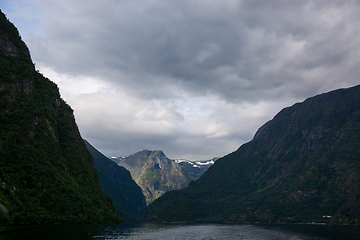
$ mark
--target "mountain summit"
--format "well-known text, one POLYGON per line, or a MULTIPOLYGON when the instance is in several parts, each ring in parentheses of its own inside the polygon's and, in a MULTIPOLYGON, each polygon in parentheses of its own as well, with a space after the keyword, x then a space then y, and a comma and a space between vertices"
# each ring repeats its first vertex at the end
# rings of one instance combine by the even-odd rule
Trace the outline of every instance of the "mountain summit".
POLYGON ((360 215, 358 207, 360 203, 360 85, 347 89, 340 89, 313 97, 282 110, 270 121, 259 128, 252 141, 242 145, 238 150, 216 161, 214 165, 195 182, 190 183, 188 187, 179 191, 168 192, 147 207, 146 216, 147 221, 162 222, 283 222, 289 223, 312 222, 358 223, 360 215))

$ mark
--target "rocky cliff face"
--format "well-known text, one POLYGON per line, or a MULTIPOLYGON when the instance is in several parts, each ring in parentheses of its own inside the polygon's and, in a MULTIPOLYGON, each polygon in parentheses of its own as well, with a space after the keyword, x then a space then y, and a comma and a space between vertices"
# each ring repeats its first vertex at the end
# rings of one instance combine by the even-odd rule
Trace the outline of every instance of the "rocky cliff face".
POLYGON ((146 205, 145 198, 142 192, 142 190, 131 177, 130 173, 125 168, 118 165, 106 157, 92 146, 90 143, 85 140, 86 147, 92 155, 94 160, 94 165, 98 172, 99 177, 99 181, 104 193, 112 198, 114 205, 117 210, 121 212, 125 222, 129 222, 134 223, 142 222, 144 210, 146 205))
POLYGON ((36 71, 30 57, 29 51, 21 39, 17 30, 6 18, 4 14, 0 11, 0 156, 0 225, 16 224, 89 223, 123 222, 121 214, 116 211, 112 203, 101 190, 93 163, 91 154, 87 150, 81 137, 74 118, 73 111, 61 98, 56 85, 36 71))
POLYGON ((359 203, 360 173, 360 86, 347 89, 342 89, 319 95, 280 111, 273 119, 261 127, 255 135, 253 140, 243 145, 236 151, 220 159, 197 181, 185 189, 175 192, 169 192, 149 206, 146 213, 148 220, 156 221, 198 221, 221 222, 327 222, 357 222, 359 218, 359 213, 356 209, 359 203), (331 216, 331 220, 322 217, 331 216))
POLYGON ((190 179, 185 173, 180 165, 173 161, 167 158, 165 154, 161 151, 154 151, 144 150, 142 151, 131 155, 122 159, 119 163, 119 165, 124 167, 129 170, 134 180, 142 189, 148 204, 166 192, 172 190, 180 189, 186 187, 190 180, 190 179))

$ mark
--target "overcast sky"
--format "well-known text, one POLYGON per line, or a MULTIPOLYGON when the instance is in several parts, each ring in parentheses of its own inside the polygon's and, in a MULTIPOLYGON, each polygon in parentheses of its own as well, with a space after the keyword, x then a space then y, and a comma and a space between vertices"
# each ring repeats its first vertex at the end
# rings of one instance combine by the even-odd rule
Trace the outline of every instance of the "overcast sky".
POLYGON ((201 160, 225 155, 236 150, 240 145, 251 140, 257 129, 283 108, 317 94, 340 88, 354 86, 360 83, 360 1, 324 0, 250 0, 246 1, 220 0, 142 0, 0 0, 0 8, 15 25, 29 48, 37 69, 45 76, 58 84, 62 97, 73 109, 82 137, 107 156, 127 156, 143 149, 162 150, 171 159, 183 158, 193 160, 201 160))

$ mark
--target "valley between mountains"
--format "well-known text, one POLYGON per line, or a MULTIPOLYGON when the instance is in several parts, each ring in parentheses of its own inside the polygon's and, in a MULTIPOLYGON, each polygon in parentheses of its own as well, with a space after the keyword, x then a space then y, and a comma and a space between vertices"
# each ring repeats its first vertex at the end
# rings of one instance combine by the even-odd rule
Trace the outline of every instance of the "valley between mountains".
POLYGON ((88 142, 84 141, 77 126, 72 108, 61 98, 57 85, 36 70, 28 49, 14 26, 1 11, 0 19, 0 225, 81 224, 120 223, 140 223, 144 221, 158 223, 294 223, 360 224, 360 85, 344 89, 339 89, 312 97, 283 109, 254 133, 254 138, 226 156, 205 161, 170 160, 162 151, 143 150, 126 157, 107 158, 88 142))
POLYGON ((340 89, 313 97, 282 110, 271 120, 258 129, 252 141, 241 146, 238 150, 223 157, 201 162, 191 162, 184 160, 169 160, 162 151, 143 150, 127 157, 112 157, 112 160, 129 170, 134 180, 141 188, 146 198, 145 221, 150 222, 206 222, 229 223, 259 222, 274 223, 306 223, 313 222, 339 224, 337 223, 356 224, 360 215, 359 209, 360 165, 360 85, 346 89, 340 89))

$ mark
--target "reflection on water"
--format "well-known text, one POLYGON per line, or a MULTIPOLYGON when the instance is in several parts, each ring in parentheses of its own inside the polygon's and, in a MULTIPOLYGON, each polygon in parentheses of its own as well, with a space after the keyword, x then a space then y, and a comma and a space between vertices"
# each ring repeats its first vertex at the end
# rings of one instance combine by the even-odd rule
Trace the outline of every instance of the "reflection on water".
POLYGON ((240 224, 236 225, 214 224, 201 224, 195 225, 173 224, 156 224, 126 225, 57 225, 24 227, 0 227, 0 240, 34 239, 69 240, 74 239, 78 240, 87 239, 163 239, 191 239, 195 240, 200 239, 236 239, 271 240, 286 239, 309 240, 319 240, 323 239, 336 240, 345 240, 360 239, 360 226, 332 226, 328 225, 324 226, 314 225, 256 225, 240 224))
POLYGON ((100 225, 48 225, 46 226, 36 226, 14 227, 0 227, 0 240, 16 240, 23 239, 30 240, 34 239, 41 240, 45 239, 58 240, 70 240, 74 239, 80 240, 93 239, 93 236, 97 235, 98 233, 97 229, 100 225))

